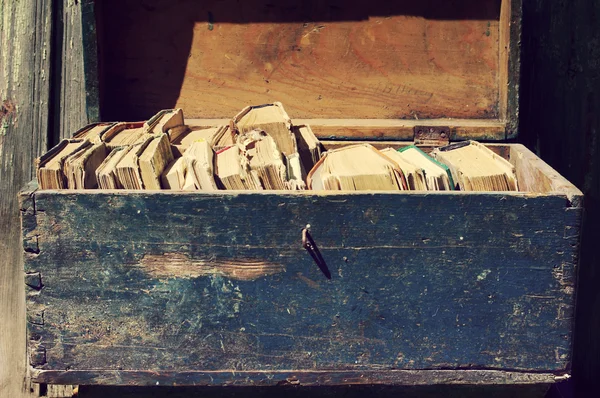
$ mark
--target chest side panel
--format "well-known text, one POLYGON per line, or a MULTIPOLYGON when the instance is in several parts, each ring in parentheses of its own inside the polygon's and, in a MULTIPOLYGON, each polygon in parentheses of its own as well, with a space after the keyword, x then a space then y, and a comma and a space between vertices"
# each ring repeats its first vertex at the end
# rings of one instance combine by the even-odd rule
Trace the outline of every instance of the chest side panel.
POLYGON ((27 275, 40 275, 40 289, 29 288, 28 307, 32 365, 45 370, 141 370, 169 371, 233 369, 237 371, 298 369, 313 370, 471 368, 562 371, 569 365, 575 258, 579 210, 566 208, 566 198, 493 195, 425 195, 421 194, 303 195, 252 194, 178 195, 150 193, 114 194, 40 194, 35 195, 35 223, 25 235, 35 236, 35 249, 26 254, 27 275), (301 229, 311 223, 311 232, 332 276, 328 279, 300 244, 301 229))

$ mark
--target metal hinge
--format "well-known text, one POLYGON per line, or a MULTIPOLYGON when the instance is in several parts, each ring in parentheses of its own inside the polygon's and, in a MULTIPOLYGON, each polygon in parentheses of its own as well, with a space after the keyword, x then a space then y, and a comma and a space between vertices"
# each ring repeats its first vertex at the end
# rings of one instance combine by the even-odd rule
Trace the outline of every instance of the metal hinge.
POLYGON ((415 126, 413 130, 414 134, 414 145, 432 146, 436 147, 448 145, 450 141, 450 128, 446 126, 415 126))

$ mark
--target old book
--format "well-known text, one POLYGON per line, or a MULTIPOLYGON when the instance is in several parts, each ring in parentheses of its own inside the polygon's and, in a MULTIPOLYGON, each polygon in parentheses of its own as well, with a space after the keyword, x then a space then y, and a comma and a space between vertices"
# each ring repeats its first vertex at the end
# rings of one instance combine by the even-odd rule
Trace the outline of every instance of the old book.
POLYGON ((116 167, 117 178, 124 189, 140 190, 145 188, 144 186, 139 167, 139 157, 148 145, 155 137, 149 137, 144 142, 132 145, 128 149, 126 154, 120 160, 116 167))
POLYGON ((213 139, 220 127, 194 127, 188 126, 188 129, 185 131, 179 132, 175 130, 170 130, 170 136, 171 144, 178 147, 182 152, 189 148, 193 142, 201 140, 207 141, 208 143, 212 145, 213 139))
POLYGON ((272 137, 266 133, 257 131, 254 138, 248 138, 243 144, 243 154, 247 159, 251 170, 255 171, 263 188, 270 190, 282 190, 286 189, 287 175, 287 170, 283 160, 283 156, 272 137))
POLYGON ((121 160, 129 151, 132 147, 117 147, 110 152, 96 171, 96 176, 98 183, 99 189, 123 189, 123 185, 121 184, 116 171, 116 167, 121 160))
POLYGON ((293 126, 292 130, 296 138, 298 150, 303 171, 303 177, 311 170, 321 157, 321 154, 323 150, 320 142, 314 134, 310 126, 307 125, 303 126, 293 126))
POLYGON ((422 169, 424 173, 426 182, 427 190, 433 191, 446 190, 454 190, 454 182, 449 168, 428 155, 416 146, 412 145, 399 149, 398 151, 404 160, 422 169))
POLYGON ((185 151, 184 156, 187 162, 187 173, 192 173, 195 184, 197 189, 207 191, 218 190, 214 176, 214 160, 215 154, 209 142, 205 140, 199 140, 192 143, 190 147, 185 151))
POLYGON ((178 147, 182 152, 191 146, 191 144, 197 141, 204 140, 208 142, 211 147, 214 147, 218 140, 222 137, 224 130, 229 130, 228 126, 205 127, 189 126, 189 128, 185 131, 178 133, 174 131, 170 134, 171 144, 178 147))
POLYGON ((216 168, 215 172, 218 182, 222 185, 224 189, 231 190, 258 190, 263 188, 255 171, 250 170, 249 165, 245 157, 242 157, 238 146, 231 146, 216 153, 216 168))
POLYGON ((396 162, 369 144, 356 144, 325 152, 321 159, 310 172, 308 176, 309 189, 318 190, 347 190, 351 191, 362 190, 407 190, 404 174, 396 162))
POLYGON ((77 131, 73 135, 72 139, 87 139, 93 143, 97 143, 101 142, 101 135, 108 129, 116 124, 115 122, 102 122, 98 123, 95 123, 88 125, 77 131))
POLYGON ((475 141, 466 141, 435 149, 432 153, 436 159, 446 164, 449 168, 455 181, 459 186, 461 190, 470 191, 517 191, 518 189, 514 166, 506 160, 495 153, 483 145, 475 141))
POLYGON ((185 178, 187 170, 187 163, 185 157, 179 157, 171 162, 165 169, 161 176, 161 184, 164 189, 179 190, 183 190, 185 183, 185 178))
POLYGON ((234 130, 228 125, 220 126, 216 134, 214 135, 212 145, 214 150, 217 151, 224 149, 235 144, 238 133, 234 130))
POLYGON ((274 139, 280 151, 286 156, 297 152, 297 146, 295 137, 291 130, 291 120, 280 102, 256 106, 249 106, 245 108, 237 115, 233 118, 233 127, 240 133, 247 133, 254 130, 259 130, 264 131, 274 139))
POLYGON ((112 126, 101 134, 101 140, 106 144, 107 148, 112 149, 119 146, 138 144, 145 140, 147 137, 143 122, 136 122, 132 123, 120 122, 112 126))
MULTIPOLYGON (((263 131, 273 138, 279 151, 283 154, 286 167, 286 173, 288 181, 295 180, 290 186, 305 188, 301 170, 302 170, 295 134, 291 130, 292 127, 291 120, 280 102, 256 106, 250 106, 245 108, 237 115, 233 119, 230 127, 241 135, 254 131, 263 131)), ((237 140, 241 139, 238 135, 237 140)))
POLYGON ((151 137, 148 143, 139 156, 139 167, 144 189, 151 190, 157 190, 161 189, 160 178, 166 166, 172 162, 174 158, 170 146, 168 135, 164 133, 160 133, 151 137))
POLYGON ((182 156, 186 149, 195 141, 201 140, 203 139, 208 141, 215 152, 235 144, 234 134, 228 125, 212 127, 198 126, 190 125, 184 130, 170 129, 169 132, 174 153, 178 156, 182 156))
POLYGON ((67 188, 67 179, 63 171, 64 160, 70 155, 79 149, 83 145, 89 141, 78 139, 67 139, 62 141, 56 146, 40 158, 37 162, 36 173, 39 185, 41 189, 62 189, 67 188))
POLYGON ((144 124, 144 129, 147 134, 158 134, 163 133, 167 134, 169 129, 174 129, 179 128, 185 130, 184 118, 182 109, 169 109, 160 111, 146 122, 144 124))
POLYGON ((263 188, 273 190, 297 190, 306 189, 306 185, 302 177, 302 170, 298 153, 297 152, 287 157, 278 148, 273 137, 261 130, 254 130, 247 133, 240 134, 237 138, 238 146, 241 150, 242 162, 247 162, 251 170, 256 173, 263 188))
POLYGON ((106 157, 106 147, 104 143, 100 142, 95 144, 86 140, 86 142, 75 152, 67 157, 64 162, 63 170, 66 175, 69 189, 93 189, 97 187, 98 183, 96 175, 96 171, 106 157))
POLYGON ((190 126, 186 125, 180 125, 182 126, 178 126, 171 128, 170 127, 167 131, 168 136, 171 143, 176 140, 179 139, 177 138, 186 134, 191 130, 190 126))
POLYGON ((182 190, 187 191, 197 191, 199 186, 199 183, 196 178, 194 173, 186 173, 184 183, 182 190))
POLYGON ((307 173, 303 170, 299 153, 296 152, 290 155, 285 156, 284 159, 286 167, 286 172, 287 178, 286 185, 286 189, 291 190, 302 190, 306 189, 306 185, 304 181, 307 173))
POLYGON ((392 148, 387 148, 380 151, 388 156, 398 164, 404 173, 406 179, 407 185, 409 190, 419 190, 417 191, 427 190, 426 180, 424 172, 422 168, 418 167, 411 163, 405 160, 401 153, 396 150, 392 148))
MULTIPOLYGON (((174 135, 174 141, 180 141, 174 143, 181 146, 182 140, 188 133, 192 135, 192 139, 195 131, 209 130, 196 134, 200 134, 199 138, 204 138, 208 136, 212 137, 209 141, 215 151, 223 149, 235 144, 238 133, 236 130, 231 128, 230 124, 217 126, 208 126, 204 124, 198 124, 198 122, 191 120, 188 125, 189 129, 187 131, 174 135), (181 138, 177 137, 181 136, 181 138)), ((189 137, 186 141, 190 142, 189 137)))

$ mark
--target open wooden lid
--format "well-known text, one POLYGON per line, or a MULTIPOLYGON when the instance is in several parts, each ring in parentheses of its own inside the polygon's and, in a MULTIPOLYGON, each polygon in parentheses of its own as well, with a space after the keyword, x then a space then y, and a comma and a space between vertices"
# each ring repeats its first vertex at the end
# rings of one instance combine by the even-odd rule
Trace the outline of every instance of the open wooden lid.
POLYGON ((143 2, 105 0, 96 3, 100 64, 101 112, 103 120, 130 120, 147 119, 161 109, 182 107, 186 118, 231 118, 245 106, 282 101, 292 120, 311 124, 317 135, 344 138, 392 139, 412 139, 412 126, 450 126, 453 139, 503 140, 516 134, 521 0, 372 0, 368 1, 348 0, 309 1, 235 0, 147 0, 143 2))

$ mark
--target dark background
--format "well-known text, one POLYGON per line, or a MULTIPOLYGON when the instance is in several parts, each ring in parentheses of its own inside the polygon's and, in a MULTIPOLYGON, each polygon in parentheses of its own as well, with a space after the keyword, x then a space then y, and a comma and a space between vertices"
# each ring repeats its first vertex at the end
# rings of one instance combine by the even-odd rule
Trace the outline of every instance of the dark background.
POLYGON ((577 297, 574 357, 571 382, 566 386, 562 386, 562 396, 567 396, 573 388, 579 398, 600 396, 599 382, 600 378, 600 280, 597 246, 600 234, 600 213, 598 209, 600 197, 600 138, 599 133, 600 123, 600 0, 524 0, 523 17, 521 93, 520 106, 520 134, 518 140, 537 153, 543 159, 584 192, 584 215, 577 297))

